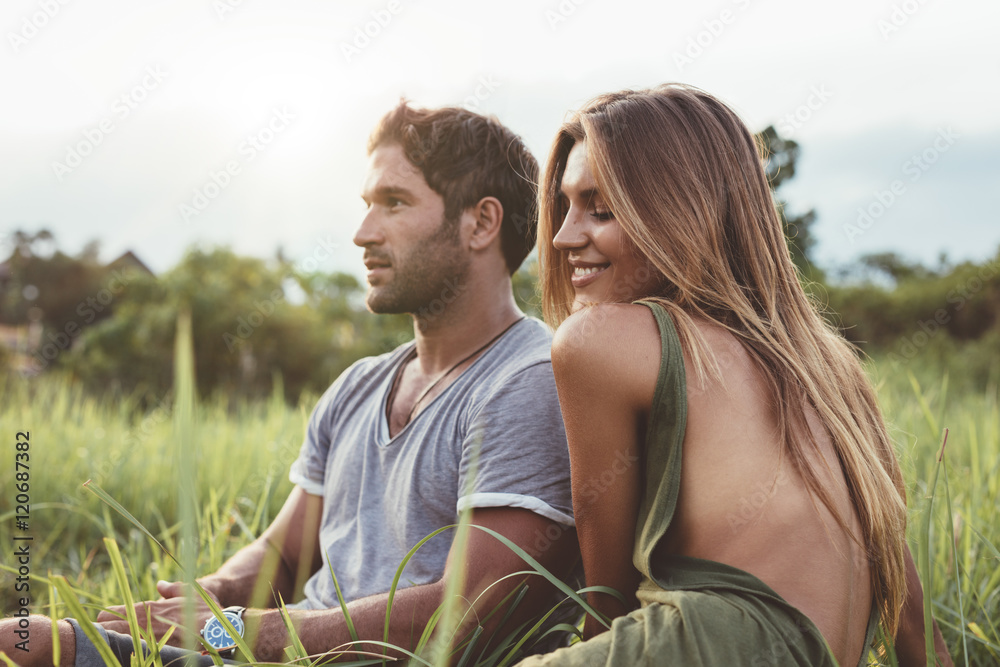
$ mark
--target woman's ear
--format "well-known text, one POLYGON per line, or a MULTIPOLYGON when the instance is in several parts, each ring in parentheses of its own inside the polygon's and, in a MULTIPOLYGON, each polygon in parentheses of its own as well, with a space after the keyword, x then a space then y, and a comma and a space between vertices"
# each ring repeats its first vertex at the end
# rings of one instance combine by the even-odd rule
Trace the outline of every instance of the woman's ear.
POLYGON ((503 218, 503 207, 497 198, 489 196, 483 198, 469 210, 473 220, 472 234, 469 240, 470 247, 474 250, 481 250, 489 246, 499 235, 503 218))

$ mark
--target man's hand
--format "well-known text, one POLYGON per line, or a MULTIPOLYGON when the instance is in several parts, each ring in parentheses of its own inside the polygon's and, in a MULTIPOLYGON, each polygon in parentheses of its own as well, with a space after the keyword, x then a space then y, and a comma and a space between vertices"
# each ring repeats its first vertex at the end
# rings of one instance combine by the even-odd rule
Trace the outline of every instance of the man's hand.
MULTIPOLYGON (((178 627, 167 642, 172 646, 181 646, 185 643, 185 638, 189 636, 182 625, 185 619, 185 608, 189 600, 193 600, 195 625, 190 631, 196 637, 206 622, 212 615, 210 609, 200 597, 183 582, 174 582, 158 581, 157 590, 162 596, 160 600, 139 603, 134 607, 140 625, 151 631, 158 640, 173 626, 178 627), (149 622, 147 627, 147 610, 149 622)), ((115 606, 102 611, 96 621, 107 630, 128 634, 129 630, 125 606, 115 606)), ((209 596, 219 605, 219 600, 216 594, 210 590, 205 589, 209 596)))
MULTIPOLYGON (((161 600, 181 597, 185 597, 185 593, 189 591, 184 582, 180 581, 169 582, 163 580, 159 580, 156 585, 157 592, 161 594, 161 600)), ((202 584, 211 597, 218 603, 219 599, 208 587, 202 584)))
MULTIPOLYGON (((541 616, 564 597, 540 577, 529 575, 514 577, 508 575, 529 569, 521 558, 486 532, 471 527, 463 546, 453 542, 443 576, 438 582, 397 589, 393 599, 388 638, 389 643, 407 650, 414 650, 421 631, 443 602, 449 579, 456 569, 464 570, 464 586, 459 597, 470 605, 455 636, 464 637, 479 621, 489 615, 525 579, 529 583, 527 593, 501 628, 504 612, 483 621, 483 637, 503 636, 523 623, 541 616)), ((510 507, 475 508, 471 515, 471 523, 499 533, 523 549, 557 577, 566 578, 579 560, 575 530, 526 509, 510 507)), ((292 610, 291 615, 299 639, 308 653, 319 654, 350 644, 351 637, 340 608, 318 610, 292 610)), ((248 611, 244 617, 248 637, 255 637, 254 656, 261 661, 280 661, 288 641, 284 623, 276 609, 248 611)), ((382 641, 385 632, 388 592, 348 602, 349 613, 364 650, 382 651, 382 647, 365 641, 382 641)))
MULTIPOLYGON (((215 573, 197 580, 220 607, 234 605, 271 607, 275 604, 270 592, 275 591, 291 602, 298 579, 304 580, 322 565, 322 556, 318 538, 323 499, 307 493, 299 487, 295 487, 276 518, 261 536, 235 554, 215 573), (255 602, 253 592, 256 583, 263 593, 255 602)), ((147 627, 147 610, 150 618, 148 626, 158 640, 173 626, 177 628, 167 643, 180 647, 187 635, 181 625, 185 620, 184 609, 188 598, 194 599, 195 626, 187 630, 197 637, 211 614, 209 608, 194 591, 188 589, 184 583, 160 581, 156 585, 162 599, 136 604, 135 608, 140 626, 147 627)), ((129 634, 125 606, 114 606, 100 613, 97 622, 108 630, 129 634)))

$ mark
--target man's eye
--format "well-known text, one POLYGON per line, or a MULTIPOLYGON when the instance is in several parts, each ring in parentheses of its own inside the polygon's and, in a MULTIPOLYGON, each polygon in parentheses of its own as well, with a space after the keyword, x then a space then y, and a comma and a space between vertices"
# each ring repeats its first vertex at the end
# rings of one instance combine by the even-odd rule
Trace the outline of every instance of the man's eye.
POLYGON ((391 209, 399 205, 403 204, 402 200, 394 197, 389 197, 387 200, 387 204, 391 209))

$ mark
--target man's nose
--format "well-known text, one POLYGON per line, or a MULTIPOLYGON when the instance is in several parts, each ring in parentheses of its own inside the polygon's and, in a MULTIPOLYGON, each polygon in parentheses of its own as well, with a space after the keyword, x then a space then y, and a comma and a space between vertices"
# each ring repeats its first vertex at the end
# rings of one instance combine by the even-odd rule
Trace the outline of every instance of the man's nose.
POLYGON ((353 243, 360 247, 382 243, 384 240, 377 218, 374 205, 366 214, 356 232, 353 238, 353 243))

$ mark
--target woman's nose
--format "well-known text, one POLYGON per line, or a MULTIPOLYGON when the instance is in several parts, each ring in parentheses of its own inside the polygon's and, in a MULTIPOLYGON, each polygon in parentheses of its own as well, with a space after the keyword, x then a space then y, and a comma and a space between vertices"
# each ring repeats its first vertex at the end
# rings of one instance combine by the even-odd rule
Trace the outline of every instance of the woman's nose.
POLYGON ((586 224, 576 210, 571 206, 553 240, 553 245, 556 249, 565 250, 583 247, 588 243, 588 239, 585 228, 586 224))

